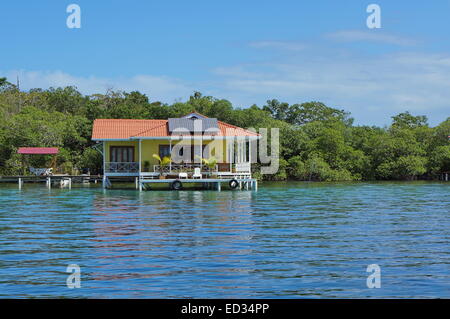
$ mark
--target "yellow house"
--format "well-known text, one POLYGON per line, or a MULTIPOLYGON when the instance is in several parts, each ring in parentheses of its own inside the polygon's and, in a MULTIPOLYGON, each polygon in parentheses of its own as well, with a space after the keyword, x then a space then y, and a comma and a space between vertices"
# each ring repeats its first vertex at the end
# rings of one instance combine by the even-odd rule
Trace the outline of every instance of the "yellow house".
MULTIPOLYGON (((251 178, 252 146, 255 140, 261 138, 259 134, 194 112, 180 118, 170 118, 166 120, 110 119, 98 119, 94 121, 92 139, 103 144, 103 165, 105 178, 122 176, 127 177, 137 177, 139 181, 147 179, 178 178, 205 178, 213 176, 217 178, 251 178), (171 158, 169 162, 162 163, 153 155, 158 155, 161 159, 165 157, 171 158), (216 165, 207 165, 209 159, 212 163, 215 158, 216 165)), ((256 153, 252 161, 256 162, 256 153)))

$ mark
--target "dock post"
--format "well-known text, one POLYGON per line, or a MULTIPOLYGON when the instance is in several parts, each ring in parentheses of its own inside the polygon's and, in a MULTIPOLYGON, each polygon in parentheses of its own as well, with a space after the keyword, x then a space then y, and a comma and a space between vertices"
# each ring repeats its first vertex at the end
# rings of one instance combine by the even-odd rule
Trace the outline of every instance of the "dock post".
POLYGON ((106 189, 106 176, 105 175, 103 176, 102 185, 103 189, 106 189))
POLYGON ((247 192, 249 189, 249 181, 247 181, 246 183, 245 181, 245 185, 247 192))
POLYGON ((221 191, 221 183, 219 182, 217 182, 217 191, 221 191))
POLYGON ((18 182, 19 190, 22 189, 22 185, 23 183, 22 178, 18 178, 18 182))
POLYGON ((135 188, 138 189, 139 189, 139 178, 137 177, 135 177, 135 188))
POLYGON ((254 182, 254 190, 257 191, 258 189, 258 182, 256 179, 254 182))
POLYGON ((50 190, 51 186, 51 179, 52 178, 48 177, 46 179, 46 184, 47 188, 49 188, 50 190))
POLYGON ((445 176, 445 181, 448 181, 448 175, 450 174, 446 173, 445 176))
POLYGON ((72 178, 69 178, 69 189, 73 188, 72 187, 72 178))
POLYGON ((139 179, 138 184, 138 188, 140 192, 143 190, 143 184, 139 179))

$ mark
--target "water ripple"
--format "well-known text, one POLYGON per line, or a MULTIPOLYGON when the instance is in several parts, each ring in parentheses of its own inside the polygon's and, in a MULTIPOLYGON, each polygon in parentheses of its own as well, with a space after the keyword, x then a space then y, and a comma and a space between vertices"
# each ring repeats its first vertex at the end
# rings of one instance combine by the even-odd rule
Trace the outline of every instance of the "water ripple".
POLYGON ((13 186, 0 185, 0 297, 178 298, 188 297, 245 298, 403 297, 450 298, 450 185, 442 183, 419 183, 264 183, 257 192, 245 191, 153 191, 140 193, 133 190, 103 190, 94 187, 65 190, 26 185, 21 191, 13 186), (366 266, 375 263, 382 268, 382 289, 368 289, 366 285, 366 266), (65 268, 72 263, 80 265, 82 272, 82 288, 67 289, 65 268))

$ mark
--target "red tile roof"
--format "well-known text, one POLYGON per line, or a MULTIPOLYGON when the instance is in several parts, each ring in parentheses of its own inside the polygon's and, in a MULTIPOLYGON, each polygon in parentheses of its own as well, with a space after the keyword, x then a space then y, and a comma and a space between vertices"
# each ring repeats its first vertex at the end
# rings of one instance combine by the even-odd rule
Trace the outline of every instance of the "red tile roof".
POLYGON ((36 154, 49 155, 53 155, 58 154, 59 151, 58 148, 40 147, 22 147, 18 149, 17 153, 22 154, 36 154))
POLYGON ((220 121, 218 121, 219 128, 222 136, 260 136, 260 134, 251 131, 246 129, 220 121))
MULTIPOLYGON (((92 137, 93 140, 122 139, 153 137, 166 137, 170 136, 168 128, 168 120, 145 120, 123 119, 98 119, 94 121, 92 137)), ((224 122, 218 121, 220 131, 218 136, 259 136, 259 134, 224 122)))
POLYGON ((167 120, 145 120, 123 119, 98 119, 94 121, 92 139, 96 140, 111 139, 127 139, 138 134, 152 129, 167 123, 167 120))

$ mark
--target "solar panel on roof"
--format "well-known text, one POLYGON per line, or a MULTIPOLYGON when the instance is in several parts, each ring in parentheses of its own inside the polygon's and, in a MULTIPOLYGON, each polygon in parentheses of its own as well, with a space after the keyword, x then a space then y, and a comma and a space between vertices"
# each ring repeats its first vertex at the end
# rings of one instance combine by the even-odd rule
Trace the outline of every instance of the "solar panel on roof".
POLYGON ((185 132, 194 133, 202 133, 207 132, 213 134, 219 132, 218 122, 216 118, 205 118, 201 119, 187 118, 169 118, 168 120, 169 132, 176 132, 181 133, 185 132))

